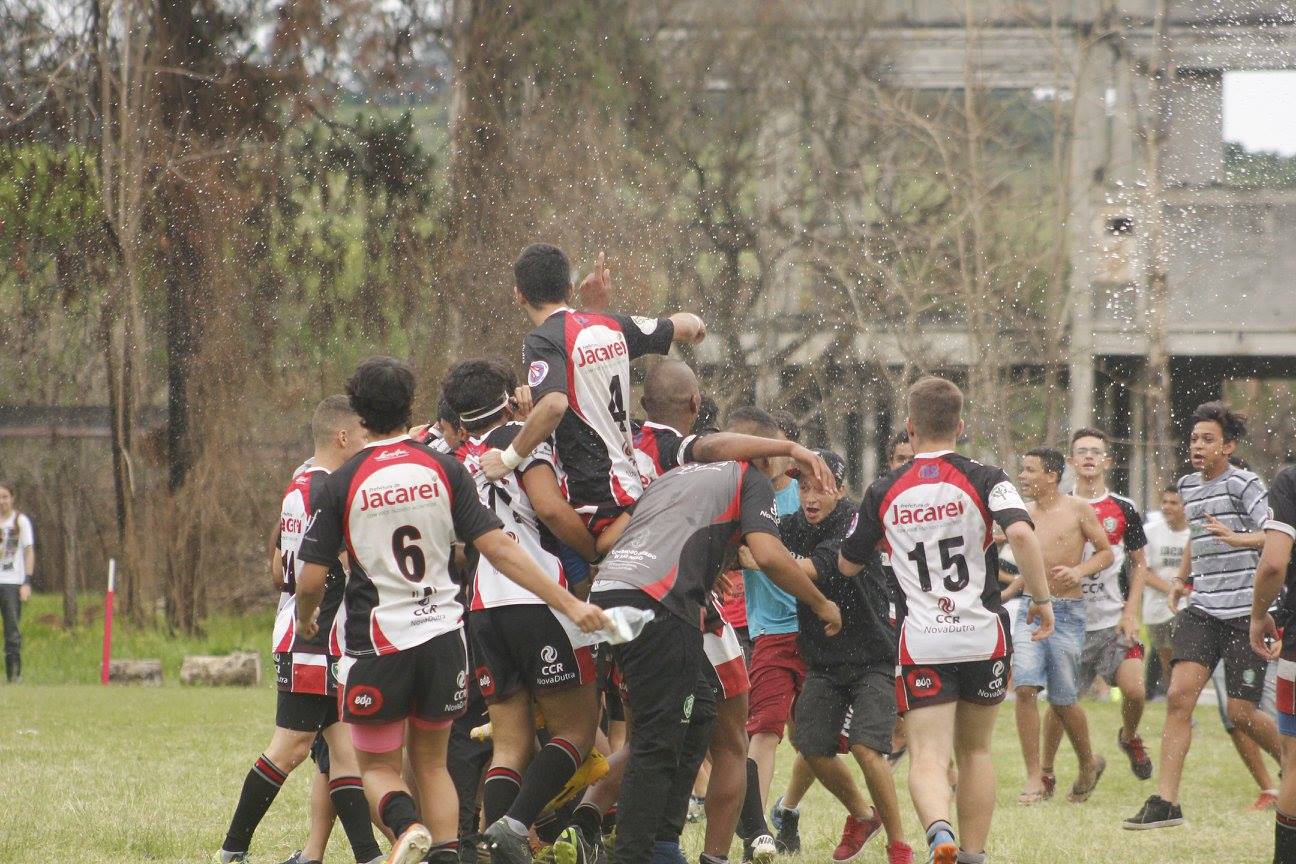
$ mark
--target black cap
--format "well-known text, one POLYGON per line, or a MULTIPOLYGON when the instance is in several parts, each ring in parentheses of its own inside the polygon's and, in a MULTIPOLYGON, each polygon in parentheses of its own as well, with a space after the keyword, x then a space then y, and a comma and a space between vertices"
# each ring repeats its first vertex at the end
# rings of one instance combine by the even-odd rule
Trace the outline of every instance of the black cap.
MULTIPOLYGON (((844 486, 847 470, 847 463, 839 454, 827 449, 815 451, 824 461, 838 486, 844 486)), ((800 466, 795 466, 788 471, 788 475, 794 478, 799 478, 801 474, 800 466)))

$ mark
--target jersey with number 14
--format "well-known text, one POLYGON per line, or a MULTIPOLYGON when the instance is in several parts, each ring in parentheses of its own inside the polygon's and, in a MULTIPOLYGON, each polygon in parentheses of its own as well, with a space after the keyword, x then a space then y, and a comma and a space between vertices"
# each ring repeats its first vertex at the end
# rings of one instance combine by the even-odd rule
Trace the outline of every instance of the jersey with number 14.
POLYGON ((1003 658, 1008 652, 1009 623, 999 599, 997 552, 992 533, 992 520, 1004 528, 1017 521, 1031 521, 1019 494, 1002 469, 981 464, 959 454, 947 451, 915 455, 914 460, 874 482, 865 493, 857 519, 841 547, 841 555, 855 564, 866 565, 874 549, 888 554, 897 589, 899 630, 898 659, 903 665, 965 662, 1003 658))
POLYGON ((557 457, 566 478, 566 495, 576 509, 630 505, 637 500, 644 490, 635 460, 632 432, 627 407, 630 403, 630 361, 644 355, 668 353, 675 332, 671 319, 577 312, 560 308, 524 339, 524 360, 528 368, 528 383, 535 401, 552 392, 566 393, 569 407, 554 434, 557 457))

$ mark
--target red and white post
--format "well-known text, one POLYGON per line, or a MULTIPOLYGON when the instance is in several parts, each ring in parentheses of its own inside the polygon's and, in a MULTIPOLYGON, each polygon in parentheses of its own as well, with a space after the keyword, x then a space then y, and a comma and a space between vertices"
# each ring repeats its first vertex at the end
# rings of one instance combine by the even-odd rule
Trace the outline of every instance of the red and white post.
POLYGON ((109 560, 107 587, 105 596, 103 649, 101 669, 101 683, 106 685, 109 681, 109 674, 111 654, 111 645, 113 614, 114 610, 115 576, 116 563, 114 558, 109 560))

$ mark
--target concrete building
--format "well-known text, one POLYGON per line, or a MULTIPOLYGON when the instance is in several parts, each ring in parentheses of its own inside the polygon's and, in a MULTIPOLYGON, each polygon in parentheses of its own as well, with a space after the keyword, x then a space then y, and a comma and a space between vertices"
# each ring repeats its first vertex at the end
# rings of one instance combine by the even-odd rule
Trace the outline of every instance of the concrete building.
MULTIPOLYGON (((1147 275, 1146 199, 1142 192, 1146 155, 1140 129, 1150 124, 1147 70, 1155 58, 1156 0, 868 0, 873 21, 869 37, 887 45, 889 82, 900 87, 937 90, 962 89, 971 73, 981 88, 1035 90, 1057 86, 1057 66, 1073 71, 1068 98, 1075 100, 1076 124, 1070 175, 1069 365, 1064 377, 1069 427, 1098 421, 1124 440, 1118 451, 1122 474, 1118 482, 1141 500, 1150 484, 1140 442, 1144 407, 1136 392, 1150 348, 1147 275)), ((1218 397, 1226 378, 1296 376, 1296 189, 1240 189, 1224 183, 1223 79, 1229 71, 1296 69, 1296 3, 1260 0, 1171 0, 1166 31, 1168 45, 1161 205, 1167 228, 1169 299, 1163 319, 1173 381, 1172 417, 1178 430, 1197 402, 1218 397)), ((953 364, 966 363, 973 350, 966 332, 928 327, 925 334, 953 364)), ((893 332, 859 332, 858 355, 903 362, 893 332)), ((810 1, 805 20, 831 28, 833 14, 859 13, 860 6, 843 0, 810 1)), ((865 455, 854 467, 866 475, 878 464, 877 441, 866 432, 860 440, 865 455)), ((759 12, 761 4, 732 3, 734 22, 759 12)), ((794 292, 784 292, 769 313, 784 314, 794 292)))

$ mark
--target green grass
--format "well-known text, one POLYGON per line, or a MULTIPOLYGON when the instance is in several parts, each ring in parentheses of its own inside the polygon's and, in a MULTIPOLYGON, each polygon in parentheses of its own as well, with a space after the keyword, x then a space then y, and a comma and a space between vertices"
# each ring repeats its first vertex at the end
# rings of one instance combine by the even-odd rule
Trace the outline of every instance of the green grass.
MULTIPOLYGON (((70 630, 62 626, 62 596, 37 594, 25 605, 22 619, 24 680, 30 684, 86 684, 99 682, 102 653, 103 627, 103 596, 82 595, 79 604, 79 626, 70 630)), ((162 659, 164 681, 177 682, 183 656, 195 654, 223 654, 238 650, 259 651, 262 655, 263 678, 273 678, 273 668, 270 662, 270 643, 274 612, 272 607, 238 615, 223 612, 204 621, 203 636, 187 636, 171 633, 163 626, 132 627, 119 613, 114 620, 112 656, 118 659, 162 659)))
MULTIPOLYGON (((28 683, 0 691, 0 862, 40 860, 86 864, 141 862, 206 862, 221 840, 246 769, 269 740, 275 695, 269 686, 256 689, 131 688, 70 685, 41 686, 28 683)), ((1000 797, 991 840, 992 861, 1018 864, 1073 862, 1268 861, 1271 853, 1273 814, 1246 811, 1257 793, 1210 708, 1199 710, 1196 742, 1189 758, 1183 795, 1188 826, 1144 833, 1122 831, 1119 820, 1135 812, 1154 784, 1135 780, 1113 743, 1118 717, 1116 705, 1087 703, 1095 736, 1111 766, 1092 800, 1081 806, 1060 799, 1029 809, 1014 804, 1023 777, 1009 705, 1001 712, 995 748, 1000 797)), ((291 777, 256 837, 257 864, 282 860, 303 842, 306 832, 307 768, 291 777)), ((803 804, 804 862, 825 862, 839 835, 843 812, 818 786, 803 804)), ((917 846, 918 828, 905 787, 906 762, 896 775, 907 830, 917 846)), ((1152 705, 1145 726, 1155 759, 1163 706, 1152 705)), ((341 830, 336 828, 327 860, 338 864, 351 860, 341 830)), ((1059 760, 1059 787, 1064 791, 1074 777, 1074 757, 1059 760)), ((696 859, 701 827, 690 826, 684 842, 691 861, 696 859)), ((883 844, 875 840, 859 860, 881 862, 883 844)), ((789 761, 784 753, 774 790, 782 790, 789 761)))

